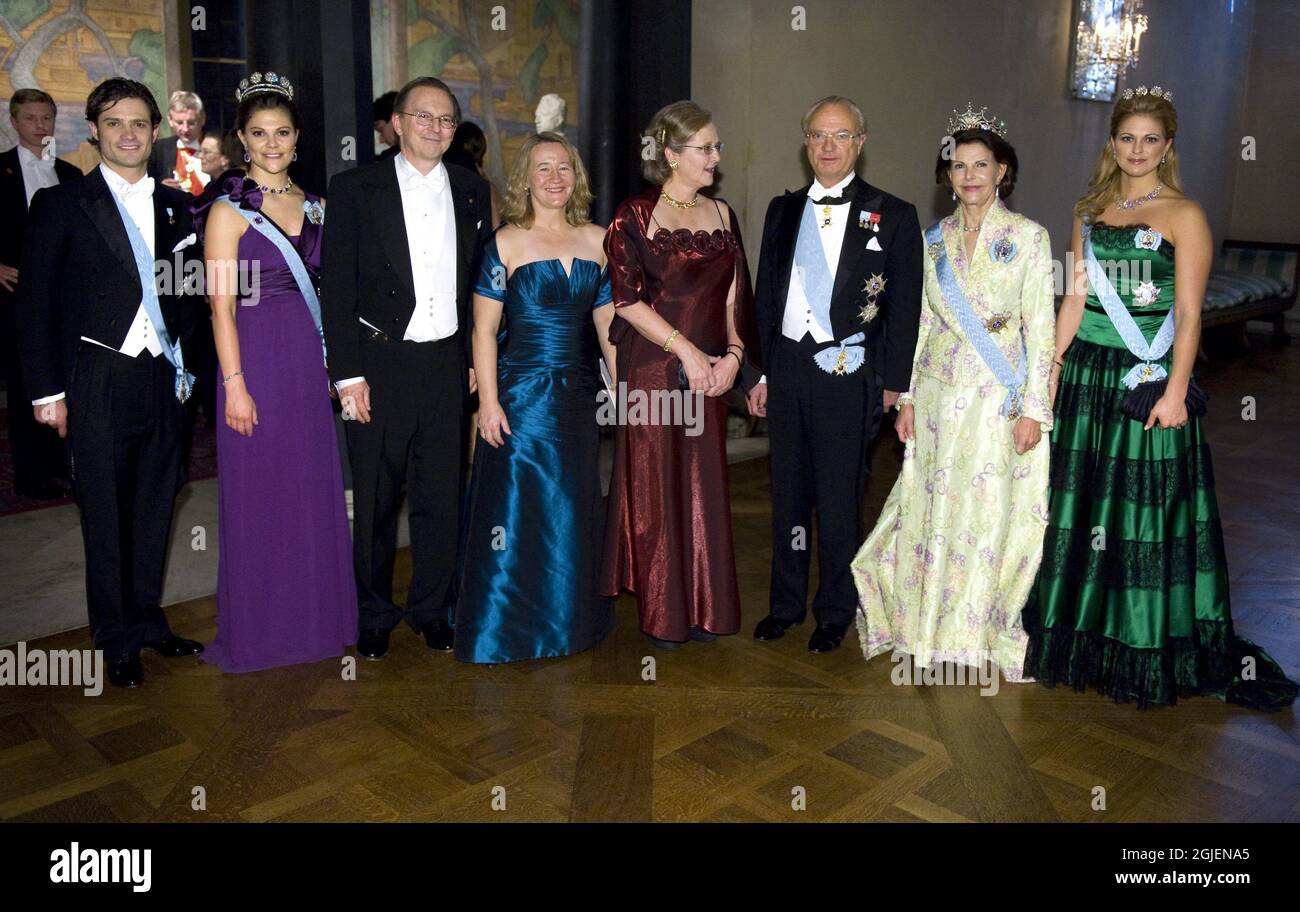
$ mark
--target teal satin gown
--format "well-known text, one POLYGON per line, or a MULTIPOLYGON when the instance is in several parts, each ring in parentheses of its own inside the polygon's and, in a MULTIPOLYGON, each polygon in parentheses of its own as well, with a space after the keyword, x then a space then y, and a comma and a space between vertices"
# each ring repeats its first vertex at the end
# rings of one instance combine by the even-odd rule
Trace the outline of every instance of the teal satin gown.
POLYGON ((579 653, 599 643, 611 629, 613 600, 598 594, 604 513, 598 470, 599 348, 591 313, 596 307, 612 302, 608 272, 591 261, 575 258, 567 275, 560 260, 535 261, 516 268, 507 281, 494 238, 486 247, 476 293, 504 302, 504 327, 498 338, 498 397, 512 432, 497 449, 478 437, 466 511, 464 558, 456 616, 455 656, 464 662, 502 663, 579 653))

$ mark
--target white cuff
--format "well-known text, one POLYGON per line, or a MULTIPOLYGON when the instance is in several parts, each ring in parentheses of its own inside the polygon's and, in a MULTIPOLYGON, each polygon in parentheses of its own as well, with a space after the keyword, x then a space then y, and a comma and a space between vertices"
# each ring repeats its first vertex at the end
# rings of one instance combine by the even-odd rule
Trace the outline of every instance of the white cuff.
POLYGON ((364 381, 364 377, 352 377, 354 378, 349 378, 343 381, 336 382, 335 385, 336 390, 341 391, 345 388, 354 384, 364 381))
POLYGON ((66 395, 65 391, 61 393, 32 401, 33 406, 39 406, 65 399, 66 395))
POLYGON ((759 379, 755 385, 763 384, 767 384, 766 376, 764 373, 759 379))

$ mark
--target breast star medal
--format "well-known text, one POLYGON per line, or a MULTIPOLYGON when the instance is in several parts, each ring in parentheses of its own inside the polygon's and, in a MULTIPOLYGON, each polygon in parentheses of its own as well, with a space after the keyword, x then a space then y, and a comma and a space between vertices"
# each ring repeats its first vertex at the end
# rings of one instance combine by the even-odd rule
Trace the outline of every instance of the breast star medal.
POLYGON ((1143 281, 1137 285, 1132 294, 1134 305, 1138 307, 1150 307, 1155 303, 1162 290, 1152 281, 1143 281))
POLYGON ((871 322, 878 315, 879 309, 877 302, 878 297, 886 287, 886 280, 883 274, 873 274, 864 281, 863 291, 866 301, 865 305, 860 308, 859 319, 864 324, 871 322))

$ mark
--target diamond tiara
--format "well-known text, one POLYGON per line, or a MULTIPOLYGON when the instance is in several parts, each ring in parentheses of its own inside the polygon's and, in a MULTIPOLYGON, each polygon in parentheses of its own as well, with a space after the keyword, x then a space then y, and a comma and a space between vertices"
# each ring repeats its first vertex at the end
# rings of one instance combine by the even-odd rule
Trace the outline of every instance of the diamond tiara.
POLYGON ((292 101, 294 94, 294 89, 289 79, 274 72, 256 72, 241 80, 235 94, 237 103, 242 101, 248 96, 260 93, 273 92, 283 95, 292 101))
POLYGON ((987 112, 987 108, 983 107, 977 112, 973 110, 972 103, 968 101, 966 111, 959 113, 953 109, 954 117, 950 118, 948 124, 948 134, 952 135, 960 131, 974 129, 986 130, 1004 138, 1008 127, 1005 122, 996 118, 987 112))
POLYGON ((1161 98, 1172 105, 1172 91, 1163 90, 1160 86, 1154 86, 1149 89, 1144 85, 1135 88, 1127 88, 1121 93, 1121 97, 1125 100, 1130 100, 1136 96, 1145 96, 1149 95, 1154 97, 1161 98))

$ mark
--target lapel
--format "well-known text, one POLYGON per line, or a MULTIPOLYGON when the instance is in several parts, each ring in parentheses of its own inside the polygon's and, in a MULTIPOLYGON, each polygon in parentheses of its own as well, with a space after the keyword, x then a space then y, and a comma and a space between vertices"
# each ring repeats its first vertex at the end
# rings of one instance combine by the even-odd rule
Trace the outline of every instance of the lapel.
POLYGON ((465 175, 460 169, 444 165, 447 170, 449 185, 453 195, 453 211, 457 237, 457 290, 462 284, 474 254, 479 227, 477 223, 475 192, 469 182, 464 179, 465 175))
POLYGON ((412 265, 395 162, 397 157, 393 155, 366 175, 365 182, 374 192, 374 204, 371 209, 376 215, 380 243, 385 256, 412 297, 414 293, 412 265))
POLYGON ((778 303, 776 321, 779 325, 788 295, 796 246, 803 212, 811 184, 800 190, 786 193, 780 222, 777 231, 777 248, 779 259, 776 265, 776 274, 779 279, 774 300, 778 303))
POLYGON ((152 198, 154 211, 154 261, 171 260, 171 251, 178 239, 176 235, 181 214, 175 204, 169 206, 158 184, 155 188, 152 198), (166 211, 171 208, 171 215, 166 211))
POLYGON ((79 201, 89 220, 99 233, 109 249, 125 271, 136 289, 142 294, 134 256, 126 230, 111 192, 98 166, 81 183, 82 192, 79 201))
POLYGON ((866 252, 866 246, 872 236, 880 236, 859 224, 859 214, 864 211, 879 212, 883 199, 881 193, 856 175, 850 186, 853 195, 836 272, 832 301, 836 301, 859 273, 858 264, 866 252))

